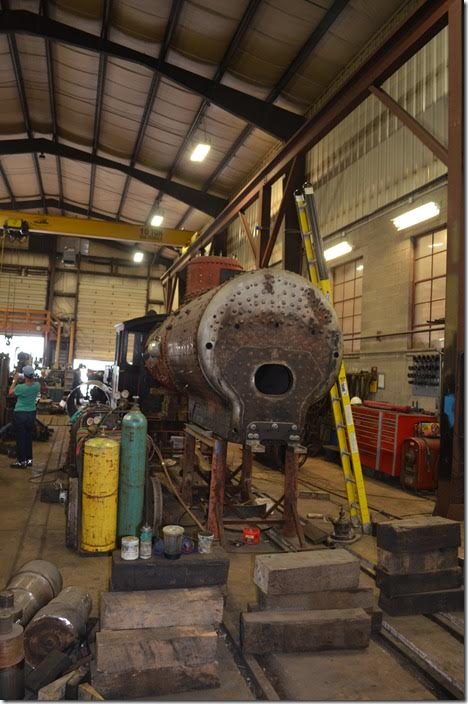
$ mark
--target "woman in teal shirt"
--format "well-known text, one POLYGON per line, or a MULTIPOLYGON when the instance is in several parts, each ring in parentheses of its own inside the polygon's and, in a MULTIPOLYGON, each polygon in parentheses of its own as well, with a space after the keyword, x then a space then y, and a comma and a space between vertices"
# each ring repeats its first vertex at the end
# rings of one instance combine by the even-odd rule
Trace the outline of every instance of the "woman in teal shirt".
POLYGON ((16 401, 13 417, 13 424, 15 429, 16 441, 16 453, 17 459, 15 463, 9 466, 13 468, 21 468, 32 467, 32 438, 36 414, 36 406, 37 400, 40 390, 40 383, 34 380, 34 368, 28 365, 23 368, 22 373, 24 377, 24 383, 18 384, 19 375, 15 374, 14 378, 9 390, 9 395, 15 395, 16 401))

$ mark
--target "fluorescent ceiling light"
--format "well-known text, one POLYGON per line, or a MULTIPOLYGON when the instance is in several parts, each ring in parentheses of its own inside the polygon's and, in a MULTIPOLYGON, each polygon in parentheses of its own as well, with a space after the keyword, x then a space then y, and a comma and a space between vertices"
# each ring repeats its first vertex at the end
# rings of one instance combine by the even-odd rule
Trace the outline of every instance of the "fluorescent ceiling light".
POLYGON ((205 159, 211 148, 210 144, 202 143, 198 143, 194 149, 190 157, 190 161, 201 162, 205 159))
POLYGON ((324 255, 326 262, 336 258, 346 254, 352 251, 352 248, 347 241, 343 241, 329 248, 324 251, 324 255))
POLYGON ((141 251, 135 251, 133 255, 133 261, 136 263, 140 263, 142 262, 144 257, 144 253, 141 251))
POLYGON ((356 271, 362 271, 364 267, 362 263, 360 266, 359 264, 356 268, 356 271))
POLYGON ((398 230, 402 230, 413 226, 436 216, 439 215, 440 209, 438 205, 434 202, 430 202, 408 211, 392 219, 393 223, 398 230))
POLYGON ((429 248, 441 247, 445 243, 440 242, 436 242, 436 243, 428 245, 429 248))
POLYGON ((161 213, 158 213, 154 214, 151 220, 151 226, 156 227, 157 227, 161 226, 164 219, 164 215, 161 213))

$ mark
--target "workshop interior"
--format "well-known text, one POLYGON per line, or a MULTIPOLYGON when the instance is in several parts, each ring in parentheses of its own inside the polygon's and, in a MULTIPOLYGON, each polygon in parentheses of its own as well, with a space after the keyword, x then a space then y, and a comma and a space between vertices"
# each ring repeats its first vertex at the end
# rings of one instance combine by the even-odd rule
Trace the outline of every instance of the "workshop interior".
POLYGON ((0 700, 147 701, 424 701, 465 699, 464 501, 465 401, 464 2, 458 0, 167 0, 0 0, 0 700))

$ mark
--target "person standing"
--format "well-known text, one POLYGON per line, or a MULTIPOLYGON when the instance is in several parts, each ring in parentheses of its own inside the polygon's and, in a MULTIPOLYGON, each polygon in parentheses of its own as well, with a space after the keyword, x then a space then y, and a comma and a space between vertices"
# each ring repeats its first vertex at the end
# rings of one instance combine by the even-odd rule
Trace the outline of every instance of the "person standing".
POLYGON ((19 375, 15 374, 14 378, 9 390, 9 395, 16 397, 16 402, 13 414, 13 425, 15 430, 17 459, 15 463, 10 465, 13 468, 23 468, 32 467, 32 438, 36 415, 36 405, 38 396, 40 392, 40 383, 34 380, 34 370, 32 366, 28 365, 23 368, 22 373, 24 377, 24 383, 18 384, 19 379, 19 375))

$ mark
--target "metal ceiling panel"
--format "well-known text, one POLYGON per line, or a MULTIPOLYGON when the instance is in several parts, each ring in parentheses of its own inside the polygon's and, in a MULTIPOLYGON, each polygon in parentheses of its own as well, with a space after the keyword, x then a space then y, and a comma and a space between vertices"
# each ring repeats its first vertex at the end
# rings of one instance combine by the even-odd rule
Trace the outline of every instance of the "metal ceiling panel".
MULTIPOLYGON (((90 172, 91 168, 89 164, 62 158, 62 168, 64 184, 64 197, 67 201, 85 206, 88 202, 89 192, 90 172)), ((54 157, 47 157, 52 160, 54 157)))
POLYGON ((126 159, 132 151, 141 119, 152 77, 152 73, 142 67, 112 58, 107 60, 106 67, 106 74, 99 140, 99 145, 106 154, 118 155, 126 159))
POLYGON ((58 126, 60 135, 67 138, 75 144, 91 144, 92 140, 96 99, 97 80, 99 61, 98 57, 93 53, 79 49, 72 48, 66 45, 56 43, 54 47, 54 56, 55 86, 57 105, 57 114, 58 126))
POLYGON ((45 47, 45 42, 42 38, 21 36, 17 36, 17 44, 24 82, 32 129, 36 132, 44 134, 50 133, 51 120, 45 47))
POLYGON ((116 211, 119 205, 120 195, 125 179, 125 175, 113 170, 100 167, 96 168, 95 188, 93 202, 93 209, 98 212, 102 212, 109 215, 113 215, 116 211))
POLYGON ((32 156, 28 154, 18 155, 2 157, 2 163, 13 191, 17 198, 30 198, 39 195, 38 186, 34 168, 32 156))
POLYGON ((2 107, 0 111, 0 130, 2 134, 13 135, 13 134, 22 135, 24 132, 24 124, 22 119, 21 108, 16 82, 7 39, 6 35, 0 35, 0 103, 2 107))

